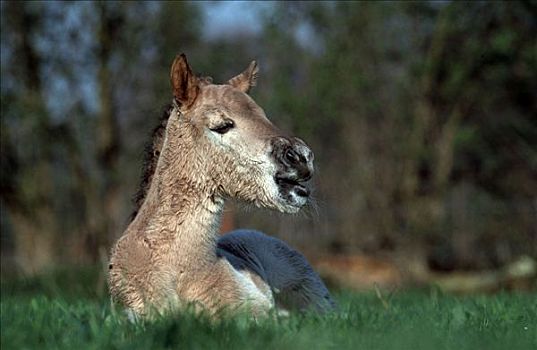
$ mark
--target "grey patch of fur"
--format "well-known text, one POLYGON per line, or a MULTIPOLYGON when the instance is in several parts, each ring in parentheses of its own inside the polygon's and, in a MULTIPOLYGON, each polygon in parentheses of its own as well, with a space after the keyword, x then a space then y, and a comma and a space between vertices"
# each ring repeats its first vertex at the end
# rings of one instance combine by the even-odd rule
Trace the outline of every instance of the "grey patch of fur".
POLYGON ((258 231, 241 229, 230 232, 219 238, 217 248, 218 255, 227 259, 233 267, 239 270, 247 269, 259 275, 271 288, 277 306, 289 310, 297 310, 305 311, 311 309, 322 312, 327 312, 335 309, 335 303, 325 285, 303 255, 290 247, 283 241, 266 235, 258 231))

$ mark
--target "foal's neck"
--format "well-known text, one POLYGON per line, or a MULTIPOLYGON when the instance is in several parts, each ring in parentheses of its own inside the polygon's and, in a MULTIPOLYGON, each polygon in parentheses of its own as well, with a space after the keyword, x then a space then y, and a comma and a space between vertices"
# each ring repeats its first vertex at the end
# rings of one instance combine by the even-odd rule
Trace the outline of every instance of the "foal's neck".
POLYGON ((143 236, 161 249, 175 255, 174 259, 178 259, 182 265, 191 263, 195 261, 200 263, 216 261, 216 242, 218 238, 218 230, 225 200, 215 195, 216 191, 207 171, 200 159, 198 152, 203 152, 197 149, 192 135, 188 134, 186 128, 182 128, 174 109, 168 123, 165 139, 155 173, 145 201, 133 224, 137 227, 135 231, 143 236))

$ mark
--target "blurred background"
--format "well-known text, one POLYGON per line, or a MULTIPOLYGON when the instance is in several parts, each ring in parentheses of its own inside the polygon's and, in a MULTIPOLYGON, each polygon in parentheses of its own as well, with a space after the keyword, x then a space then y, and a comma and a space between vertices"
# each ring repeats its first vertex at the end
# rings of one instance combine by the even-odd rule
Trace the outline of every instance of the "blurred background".
POLYGON ((23 2, 1 2, 1 278, 39 274, 52 269, 105 265, 110 247, 126 228, 140 177, 143 149, 164 105, 170 101, 169 68, 176 53, 185 52, 195 71, 222 83, 244 69, 253 58, 259 61, 261 75, 252 95, 275 124, 305 139, 316 153, 315 204, 300 216, 288 216, 231 203, 226 211, 225 226, 256 228, 281 238, 305 253, 331 284, 355 289, 436 284, 449 291, 476 291, 535 287, 537 244, 537 9, 536 1, 490 2, 23 2))

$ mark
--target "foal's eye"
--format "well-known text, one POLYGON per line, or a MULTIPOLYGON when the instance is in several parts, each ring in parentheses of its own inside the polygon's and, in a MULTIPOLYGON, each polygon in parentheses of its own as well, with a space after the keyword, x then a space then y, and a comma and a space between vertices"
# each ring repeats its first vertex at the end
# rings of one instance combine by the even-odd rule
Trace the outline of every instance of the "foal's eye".
POLYGON ((226 120, 225 122, 214 127, 211 127, 210 130, 217 133, 221 134, 225 134, 226 133, 234 127, 234 122, 230 120, 226 120))

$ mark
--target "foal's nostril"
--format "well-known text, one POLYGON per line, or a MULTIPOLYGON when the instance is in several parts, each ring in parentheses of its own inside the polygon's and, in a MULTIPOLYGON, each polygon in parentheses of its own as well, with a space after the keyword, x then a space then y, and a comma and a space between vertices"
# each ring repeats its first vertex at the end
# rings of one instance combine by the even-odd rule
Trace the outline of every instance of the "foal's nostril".
MULTIPOLYGON (((299 182, 309 181, 313 174, 313 155, 311 151, 304 142, 298 139, 296 140, 291 140, 283 138, 276 138, 272 140, 272 156, 278 165, 278 176, 281 178, 287 178, 299 182)), ((307 190, 303 195, 308 195, 307 190)))
POLYGON ((294 164, 299 163, 300 161, 300 156, 297 152, 292 149, 288 149, 285 154, 285 158, 290 162, 294 164))

